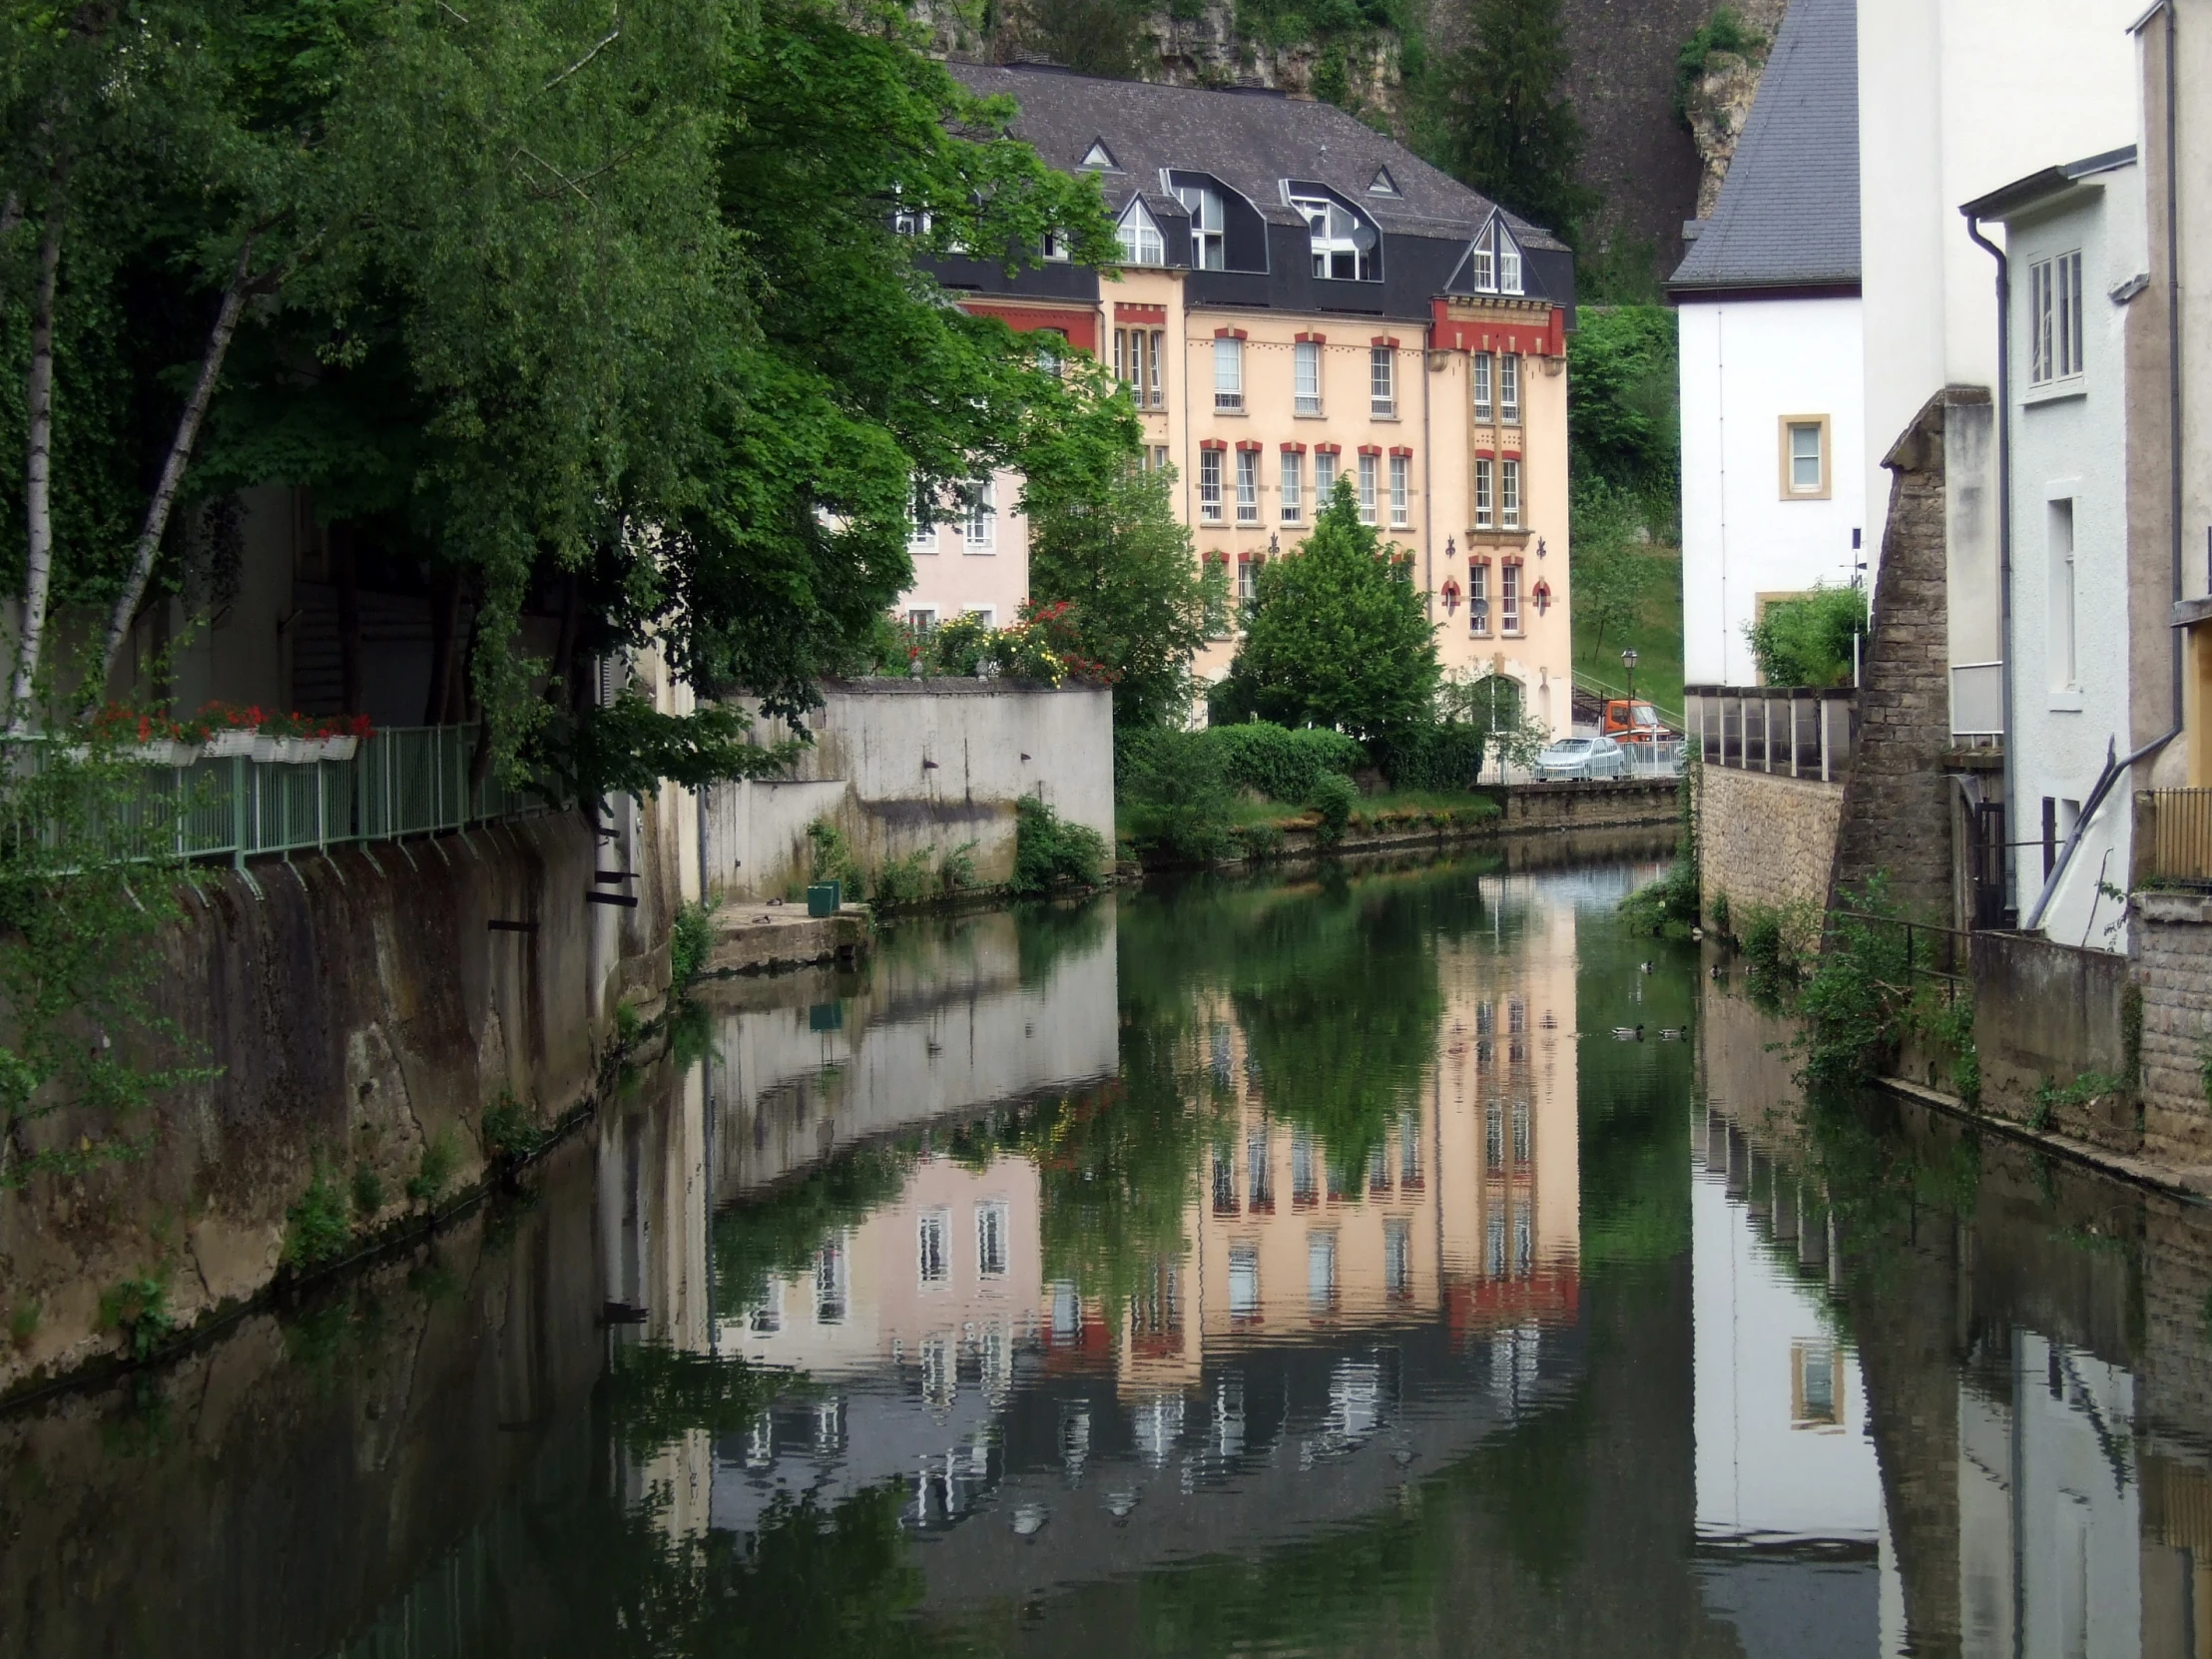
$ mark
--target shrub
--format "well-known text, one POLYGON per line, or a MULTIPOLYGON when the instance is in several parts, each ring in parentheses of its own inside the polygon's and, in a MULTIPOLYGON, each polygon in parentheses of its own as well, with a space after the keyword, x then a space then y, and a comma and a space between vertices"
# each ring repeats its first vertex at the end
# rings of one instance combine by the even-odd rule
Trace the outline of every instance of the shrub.
POLYGON ((364 1161, 356 1164, 352 1172, 350 1188, 351 1201, 356 1214, 364 1220, 372 1219, 384 1206, 384 1188, 381 1176, 371 1164, 364 1161))
POLYGON ((972 853, 977 843, 972 839, 961 843, 944 853, 938 872, 939 891, 949 896, 973 887, 977 881, 972 853))
POLYGON ((808 829, 811 878, 816 881, 837 880, 842 884, 844 898, 857 902, 865 897, 865 885, 860 868, 843 831, 831 821, 825 819, 811 824, 808 829))
POLYGON ((1104 838, 1088 827, 1063 823, 1052 808, 1034 797, 1024 796, 1017 802, 1017 841, 1013 891, 1034 896, 1069 884, 1092 885, 1098 882, 1109 851, 1104 838))
POLYGON ((433 1208, 449 1186, 459 1153, 450 1129, 441 1129, 427 1141, 422 1152, 417 1174, 405 1183, 408 1199, 433 1208))
POLYGON ((1765 682, 1772 686, 1826 688, 1847 684, 1854 665, 1854 641, 1868 632, 1869 619, 1866 589, 1860 585, 1841 587, 1818 586, 1799 597, 1769 603, 1757 622, 1746 625, 1745 633, 1765 682))
POLYGON ((932 882, 929 866, 931 849, 920 848, 903 857, 887 859, 874 874, 872 885, 875 903, 880 907, 917 904, 930 893, 932 882))
POLYGON ((1245 826, 1235 833, 1244 856, 1249 860, 1262 862, 1281 853, 1285 838, 1281 828, 1274 824, 1263 823, 1245 826))
POLYGON ((1853 1085, 1871 1080, 1894 1062, 1907 1041, 1916 1037, 1952 1053, 1951 1080, 1962 1096, 1979 1093, 1978 1057, 1973 1045, 1971 997, 1963 989, 1947 994, 1942 982, 1915 972, 1933 960, 1934 938, 1925 932, 1908 935, 1905 912, 1889 895, 1887 874, 1879 871, 1870 878, 1863 895, 1841 894, 1845 906, 1858 914, 1836 916, 1819 960, 1797 1001, 1806 1023, 1801 1041, 1807 1082, 1817 1085, 1853 1085))
POLYGON ((285 1265, 300 1269, 310 1268, 339 1254, 350 1240, 351 1228, 345 1197, 326 1166, 317 1159, 308 1187, 286 1213, 286 1229, 280 1259, 285 1265))
POLYGON ((1119 777, 1123 796, 1130 806, 1130 835, 1140 849, 1160 851, 1174 858, 1206 862, 1228 852, 1235 801, 1224 775, 1221 750, 1210 733, 1155 729, 1129 734, 1118 745, 1121 758, 1119 777))
POLYGON ((483 1111, 480 1128, 480 1137, 484 1158, 491 1163, 514 1163, 534 1156, 545 1144, 548 1135, 535 1121, 530 1112, 507 1091, 483 1111))
MULTIPOLYGON (((1694 778, 1686 776, 1678 789, 1678 836, 1675 856, 1666 874, 1636 890, 1621 904, 1620 913, 1631 931, 1656 936, 1686 938, 1699 919, 1701 890, 1694 811, 1694 778)), ((1714 899, 1714 930, 1725 935, 1729 917, 1725 893, 1714 899)))
MULTIPOLYGON (((167 1279, 157 1274, 146 1274, 121 1281, 102 1296, 100 1306, 101 1324, 118 1330, 132 1359, 142 1362, 152 1357, 177 1323, 169 1307, 167 1279)), ((29 1340, 27 1333, 19 1338, 19 1346, 29 1340)), ((36 1319, 35 1310, 31 1324, 35 1331, 36 1319)))
POLYGON ((9 1324, 10 1342, 20 1352, 27 1351, 32 1344, 42 1319, 42 1304, 35 1299, 16 1304, 11 1312, 9 1324))
POLYGON ((685 903, 678 907, 672 927, 670 958, 672 990, 680 992, 694 982, 704 970, 712 950, 713 932, 709 907, 702 903, 685 903))
POLYGON ((1366 759, 1359 743, 1344 733, 1320 728, 1289 729, 1266 722, 1251 721, 1242 724, 1214 727, 1199 736, 1218 753, 1224 781, 1233 789, 1247 789, 1276 802, 1297 806, 1309 799, 1323 773, 1353 774, 1366 759))
POLYGON ((1389 734, 1371 745, 1372 756, 1393 790, 1433 792, 1464 790, 1474 781, 1483 764, 1484 734, 1471 724, 1435 723, 1389 734))
POLYGON ((1321 777, 1307 804, 1320 818, 1319 838, 1326 844, 1332 844, 1341 839, 1351 819, 1358 792, 1350 779, 1334 773, 1321 777))

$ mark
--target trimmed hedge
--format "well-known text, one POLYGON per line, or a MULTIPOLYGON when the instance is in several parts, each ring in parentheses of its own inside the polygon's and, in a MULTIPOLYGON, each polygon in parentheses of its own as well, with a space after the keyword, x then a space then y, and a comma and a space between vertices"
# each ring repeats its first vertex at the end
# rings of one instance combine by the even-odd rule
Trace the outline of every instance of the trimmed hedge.
POLYGON ((1467 789, 1479 773, 1483 759, 1483 735, 1479 728, 1463 724, 1438 724, 1377 740, 1373 746, 1373 759, 1393 790, 1446 792, 1467 789))
POLYGON ((1208 729, 1206 736, 1220 754, 1224 776, 1232 788, 1248 788, 1273 801, 1297 806, 1309 801, 1326 773, 1351 777, 1367 759, 1358 741, 1335 730, 1285 728, 1260 721, 1208 729))

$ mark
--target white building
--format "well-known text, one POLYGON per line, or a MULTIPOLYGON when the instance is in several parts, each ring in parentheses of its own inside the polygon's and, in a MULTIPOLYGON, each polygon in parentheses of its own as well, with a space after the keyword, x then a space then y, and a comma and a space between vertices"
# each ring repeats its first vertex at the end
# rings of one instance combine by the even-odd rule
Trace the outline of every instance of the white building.
POLYGON ((925 628, 972 614, 991 626, 1004 628, 1019 620, 1020 607, 1029 596, 1028 521, 1018 509, 1023 484, 1019 473, 1001 470, 932 505, 933 521, 913 534, 908 547, 914 568, 914 583, 895 605, 895 615, 913 625, 925 628))
POLYGON ((2132 791, 2120 780, 2096 797, 2109 758, 2124 759, 2138 748, 2139 729, 2163 730, 2171 716, 2166 619, 2154 604, 2166 592, 2166 572, 2152 571, 2150 615, 2131 619, 2129 492, 2142 445, 2165 445, 2163 398, 2131 401, 2128 353, 2131 308, 2148 287, 2149 257, 2142 170, 2133 146, 2037 172, 1965 207, 1970 219, 2000 228, 2010 281, 2007 384, 2012 560, 2011 778, 2016 830, 2018 856, 2016 892, 2022 921, 2069 945, 2125 950, 2120 904, 2107 894, 2128 885, 2132 862, 2132 791), (2128 672, 2146 622, 2153 650, 2145 674, 2128 672), (2151 416, 2149 432, 2130 432, 2131 417, 2151 416))
POLYGON ((1746 633, 1768 603, 1820 585, 1847 585, 1859 572, 1867 445, 1861 276, 1856 0, 1793 0, 1781 26, 1718 203, 1669 285, 1679 309, 1686 682, 1749 686, 1757 678, 1746 633))

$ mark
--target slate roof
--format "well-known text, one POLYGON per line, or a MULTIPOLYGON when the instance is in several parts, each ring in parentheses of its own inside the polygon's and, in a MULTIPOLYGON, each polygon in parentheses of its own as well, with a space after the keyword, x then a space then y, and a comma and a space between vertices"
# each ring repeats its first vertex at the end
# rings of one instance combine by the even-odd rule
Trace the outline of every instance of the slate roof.
POLYGON ((1791 0, 1712 217, 1669 282, 1673 290, 1856 283, 1861 277, 1856 0, 1791 0))
MULTIPOLYGON (((1161 191, 1160 169, 1209 173, 1248 198, 1269 223, 1296 227, 1304 222, 1282 199, 1281 181, 1295 179, 1330 186, 1370 215, 1387 233, 1470 240, 1496 205, 1334 106, 1263 91, 1207 90, 1087 77, 1044 66, 994 66, 948 62, 947 70, 975 93, 1015 98, 1020 110, 1011 130, 1056 168, 1073 174, 1094 143, 1103 142, 1120 170, 1098 174, 1106 197, 1117 214, 1140 193, 1156 218, 1183 218, 1181 205, 1161 191), (1385 167, 1398 194, 1370 195, 1369 187, 1385 167)), ((1563 244, 1507 212, 1505 219, 1524 249, 1561 251, 1563 244)))

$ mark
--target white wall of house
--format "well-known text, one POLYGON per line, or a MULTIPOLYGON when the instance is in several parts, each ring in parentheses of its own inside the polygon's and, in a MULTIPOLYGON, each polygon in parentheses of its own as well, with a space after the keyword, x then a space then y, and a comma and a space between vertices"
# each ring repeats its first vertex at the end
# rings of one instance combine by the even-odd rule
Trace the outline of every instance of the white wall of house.
POLYGON ((1019 474, 999 470, 992 478, 991 511, 973 520, 958 501, 946 500, 938 509, 952 516, 916 537, 909 545, 915 574, 914 584, 898 601, 895 612, 904 619, 924 612, 931 622, 942 623, 973 612, 986 613, 993 626, 1005 627, 1017 620, 1020 606, 1029 595, 1028 522, 1017 509, 1023 483, 1019 474))
POLYGON ((1745 629, 1757 618, 1760 598, 1849 582, 1854 574, 1853 532, 1863 524, 1865 428, 1862 301, 1855 297, 1701 300, 1686 294, 1679 306, 1686 682, 1749 685, 1757 679, 1745 629), (1786 422, 1825 420, 1827 487, 1817 494, 1791 490, 1784 448, 1786 422))
MULTIPOLYGON (((2042 802, 2053 801, 2056 835, 2061 846, 2101 773, 2108 750, 2130 752, 2127 476, 2130 442, 2127 426, 2125 336, 2128 308, 2107 296, 2148 268, 2142 169, 2130 165, 2092 178, 2008 227, 2007 247, 2014 274, 2012 448, 2014 797, 2019 818, 2014 840, 2032 840, 2042 832, 2042 802), (2080 256, 2083 328, 2081 372, 2033 384, 2034 271, 2076 255, 2080 256)), ((2124 950, 2116 904, 2099 892, 2099 881, 2124 888, 2131 869, 2131 790, 2121 786, 2107 797, 2043 919, 2049 937, 2068 944, 2124 950)), ((2042 884, 2044 859, 2030 846, 2019 848, 2022 913, 2042 884)), ((2155 431, 2135 441, 2163 442, 2155 431)))

